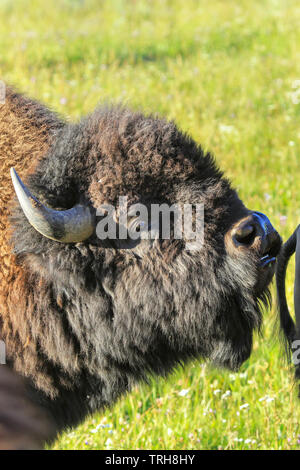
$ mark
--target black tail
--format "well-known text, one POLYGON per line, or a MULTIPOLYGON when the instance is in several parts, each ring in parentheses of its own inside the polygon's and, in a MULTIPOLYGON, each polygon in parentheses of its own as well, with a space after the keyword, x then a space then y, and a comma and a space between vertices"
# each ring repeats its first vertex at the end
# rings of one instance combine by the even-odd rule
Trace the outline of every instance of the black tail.
MULTIPOLYGON (((300 239, 300 227, 299 225, 292 235, 282 247, 279 255, 277 259, 276 279, 277 289, 277 294, 279 307, 280 317, 280 325, 286 338, 288 350, 289 352, 292 342, 296 336, 296 326, 289 312, 286 298, 285 281, 286 271, 289 260, 291 256, 295 253, 297 244, 297 233, 300 239)), ((298 244, 300 248, 300 243, 298 243, 298 244)))

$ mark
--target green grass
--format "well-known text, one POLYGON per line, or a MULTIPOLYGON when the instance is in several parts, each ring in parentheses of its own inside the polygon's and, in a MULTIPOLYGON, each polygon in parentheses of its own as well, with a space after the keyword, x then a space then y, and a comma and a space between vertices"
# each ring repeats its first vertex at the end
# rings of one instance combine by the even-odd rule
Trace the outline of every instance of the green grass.
MULTIPOLYGON (((286 239, 300 221, 300 105, 292 104, 291 95, 293 81, 300 78, 300 6, 297 0, 210 1, 182 0, 101 0, 50 0, 46 3, 41 0, 0 0, 0 77, 46 103, 73 120, 91 111, 99 101, 124 101, 132 107, 159 113, 175 121, 205 147, 215 154, 220 165, 231 179, 249 208, 265 211, 286 239)), ((256 337, 253 354, 238 374, 215 370, 195 362, 177 372, 168 379, 141 386, 120 401, 110 410, 92 417, 76 429, 62 435, 52 448, 59 449, 291 449, 298 448, 300 407, 291 373, 286 365, 277 337, 273 330, 276 313, 275 307, 265 316, 263 337, 256 337)), ((292 308, 293 280, 292 262, 288 275, 288 300, 292 308)))

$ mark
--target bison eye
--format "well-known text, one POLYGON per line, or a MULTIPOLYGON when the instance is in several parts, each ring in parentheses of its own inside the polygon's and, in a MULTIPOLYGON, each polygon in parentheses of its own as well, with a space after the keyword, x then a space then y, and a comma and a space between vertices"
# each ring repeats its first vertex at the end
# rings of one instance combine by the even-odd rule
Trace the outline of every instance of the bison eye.
POLYGON ((127 235, 126 239, 122 238, 118 238, 116 241, 116 246, 121 249, 130 250, 134 252, 137 257, 142 258, 146 251, 150 248, 152 244, 149 238, 149 230, 148 223, 138 217, 132 217, 128 220, 127 227, 127 235))

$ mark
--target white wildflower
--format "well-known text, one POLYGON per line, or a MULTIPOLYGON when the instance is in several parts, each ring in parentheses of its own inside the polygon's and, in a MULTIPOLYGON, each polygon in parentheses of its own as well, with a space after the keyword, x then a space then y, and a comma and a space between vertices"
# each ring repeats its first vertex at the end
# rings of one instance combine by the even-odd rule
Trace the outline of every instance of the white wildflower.
POLYGON ((265 400, 266 400, 267 396, 263 396, 265 397, 261 397, 259 400, 259 402, 261 402, 265 400))
POLYGON ((219 127, 220 132, 224 133, 225 134, 230 134, 235 133, 237 132, 234 126, 230 125, 220 124, 219 127))
POLYGON ((274 397, 269 397, 267 398, 266 399, 267 404, 268 403, 274 401, 274 397))
POLYGON ((179 396, 184 397, 188 394, 189 390, 190 389, 185 389, 181 390, 178 394, 179 396))
POLYGON ((276 399, 273 397, 271 397, 267 395, 265 396, 260 398, 259 400, 260 402, 265 401, 268 403, 273 401, 276 399))
POLYGON ((250 406, 248 405, 250 404, 246 403, 240 406, 240 410, 245 409, 246 409, 250 406))
POLYGON ((231 391, 229 390, 227 390, 223 395, 222 393, 221 399, 225 399, 231 395, 231 391))
POLYGON ((107 447, 110 447, 111 446, 113 442, 111 438, 108 438, 105 443, 106 448, 107 447))

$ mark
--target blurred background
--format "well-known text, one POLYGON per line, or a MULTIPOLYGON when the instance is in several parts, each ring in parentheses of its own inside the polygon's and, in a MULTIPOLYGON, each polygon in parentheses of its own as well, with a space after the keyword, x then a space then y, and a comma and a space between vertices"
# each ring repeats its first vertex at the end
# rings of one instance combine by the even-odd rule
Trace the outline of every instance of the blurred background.
MULTIPOLYGON (((285 240, 300 222, 300 3, 296 0, 211 0, 47 0, 0 0, 0 79, 48 105, 71 121, 77 120, 103 102, 123 102, 132 108, 159 114, 173 120, 205 148, 212 152, 248 207, 266 212, 285 240)), ((273 309, 265 315, 263 336, 255 338, 254 353, 237 374, 216 370, 196 362, 176 371, 168 380, 150 380, 150 384, 139 387, 110 410, 90 418, 80 427, 61 436, 53 448, 61 449, 300 449, 300 405, 290 369, 285 362, 276 331, 275 289, 273 285, 273 309)), ((293 309, 293 262, 289 266, 287 290, 289 305, 293 309)))

